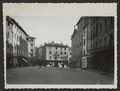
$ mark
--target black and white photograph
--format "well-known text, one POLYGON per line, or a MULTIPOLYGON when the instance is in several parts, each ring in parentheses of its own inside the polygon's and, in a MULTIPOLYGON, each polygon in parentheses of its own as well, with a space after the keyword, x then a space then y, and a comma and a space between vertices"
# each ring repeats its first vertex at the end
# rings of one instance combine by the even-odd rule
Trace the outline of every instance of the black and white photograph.
POLYGON ((15 88, 65 88, 109 88, 107 89, 117 88, 117 3, 3 3, 3 12, 4 46, 4 71, 5 87, 6 89, 15 88))

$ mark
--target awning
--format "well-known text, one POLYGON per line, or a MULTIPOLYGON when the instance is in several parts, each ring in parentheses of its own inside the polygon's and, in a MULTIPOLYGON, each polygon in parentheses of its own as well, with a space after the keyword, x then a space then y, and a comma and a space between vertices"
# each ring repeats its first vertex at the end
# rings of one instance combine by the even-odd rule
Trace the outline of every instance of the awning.
POLYGON ((21 59, 26 62, 27 62, 27 60, 23 58, 21 59))

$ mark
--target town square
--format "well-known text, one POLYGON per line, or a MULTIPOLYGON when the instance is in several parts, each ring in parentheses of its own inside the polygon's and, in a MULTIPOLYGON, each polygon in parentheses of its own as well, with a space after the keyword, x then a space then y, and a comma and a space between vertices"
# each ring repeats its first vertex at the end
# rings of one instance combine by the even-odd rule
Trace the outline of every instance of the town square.
POLYGON ((5 80, 7 85, 23 85, 21 84, 52 85, 56 84, 59 85, 89 85, 113 85, 117 82, 115 81, 116 77, 116 61, 115 57, 116 49, 116 18, 115 13, 111 14, 109 10, 110 8, 114 13, 115 4, 110 4, 112 8, 106 6, 109 4, 103 4, 102 7, 99 3, 97 8, 97 4, 89 4, 89 10, 85 4, 37 4, 39 5, 31 4, 4 4, 4 27, 6 36, 5 37, 5 43, 6 47, 5 56, 5 80), (20 8, 18 10, 22 12, 15 13, 11 10, 8 9, 15 6, 20 8), (90 13, 91 10, 95 11, 88 14, 87 9, 90 13))

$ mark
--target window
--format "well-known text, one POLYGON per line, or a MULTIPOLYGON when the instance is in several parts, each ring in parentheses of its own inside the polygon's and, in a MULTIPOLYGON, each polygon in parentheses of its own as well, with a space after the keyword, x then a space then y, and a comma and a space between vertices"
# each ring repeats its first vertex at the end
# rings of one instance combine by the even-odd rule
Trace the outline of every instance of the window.
POLYGON ((31 42, 33 42, 33 39, 31 39, 31 42))
POLYGON ((85 54, 85 49, 84 51, 84 56, 85 54))
POLYGON ((31 54, 31 57, 33 57, 33 54, 31 54))
POLYGON ((66 52, 63 53, 66 54, 66 52))
POLYGON ((49 55, 50 54, 53 52, 49 51, 49 55))
POLYGON ((85 38, 84 40, 84 47, 85 45, 85 38))
POLYGON ((57 50, 57 47, 56 48, 57 50))
POLYGON ((50 56, 49 58, 51 59, 53 57, 50 56))
POLYGON ((31 49, 31 52, 33 52, 33 49, 31 49))
POLYGON ((31 44, 31 47, 33 47, 33 44, 31 44))
POLYGON ((104 41, 104 45, 106 45, 107 39, 105 36, 104 41))
POLYGON ((66 47, 63 49, 66 50, 66 47))
POLYGON ((96 24, 96 37, 98 34, 98 24, 96 24))
POLYGON ((63 54, 63 52, 60 53, 63 54))

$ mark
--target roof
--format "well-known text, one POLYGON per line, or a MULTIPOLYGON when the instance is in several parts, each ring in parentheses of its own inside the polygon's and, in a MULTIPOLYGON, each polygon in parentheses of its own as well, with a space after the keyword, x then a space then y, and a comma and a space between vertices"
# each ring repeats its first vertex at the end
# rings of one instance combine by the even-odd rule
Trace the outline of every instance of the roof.
POLYGON ((88 18, 99 17, 97 16, 82 16, 78 21, 76 25, 77 25, 84 19, 88 18))
POLYGON ((20 29, 24 34, 28 36, 28 35, 22 27, 12 18, 8 16, 6 16, 6 20, 13 24, 15 24, 19 29, 20 27, 20 29))
POLYGON ((77 30, 75 28, 74 31, 72 35, 70 36, 73 37, 77 32, 77 30))
POLYGON ((78 21, 76 25, 78 25, 83 18, 84 18, 86 17, 81 17, 78 21))
MULTIPOLYGON (((81 21, 83 19, 87 17, 88 16, 83 16, 85 17, 81 17, 78 21, 76 25, 78 25, 81 21)), ((77 29, 74 29, 74 31, 72 35, 71 36, 73 39, 73 36, 77 33, 77 29)))
POLYGON ((53 47, 70 47, 67 45, 65 45, 57 43, 45 43, 44 46, 53 47))

